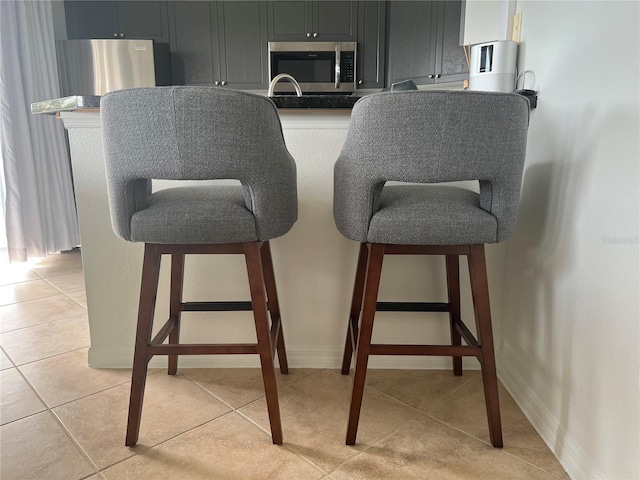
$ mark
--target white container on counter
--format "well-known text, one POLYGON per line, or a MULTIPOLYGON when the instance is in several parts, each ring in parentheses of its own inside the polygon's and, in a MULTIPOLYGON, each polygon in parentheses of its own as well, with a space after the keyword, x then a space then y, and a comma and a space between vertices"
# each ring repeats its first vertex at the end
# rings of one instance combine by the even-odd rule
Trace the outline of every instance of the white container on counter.
POLYGON ((517 47, 517 43, 512 41, 496 41, 471 46, 471 52, 469 86, 469 90, 504 92, 506 93, 515 91, 517 47))

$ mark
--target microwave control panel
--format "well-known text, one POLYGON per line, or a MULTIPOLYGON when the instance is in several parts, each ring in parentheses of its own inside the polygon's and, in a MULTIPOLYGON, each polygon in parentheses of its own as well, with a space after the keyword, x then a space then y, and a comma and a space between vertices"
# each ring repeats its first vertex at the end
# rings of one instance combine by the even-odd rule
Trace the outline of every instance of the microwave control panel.
POLYGON ((355 72, 354 74, 355 66, 355 57, 354 52, 342 52, 340 63, 340 81, 346 83, 353 83, 355 80, 355 72))

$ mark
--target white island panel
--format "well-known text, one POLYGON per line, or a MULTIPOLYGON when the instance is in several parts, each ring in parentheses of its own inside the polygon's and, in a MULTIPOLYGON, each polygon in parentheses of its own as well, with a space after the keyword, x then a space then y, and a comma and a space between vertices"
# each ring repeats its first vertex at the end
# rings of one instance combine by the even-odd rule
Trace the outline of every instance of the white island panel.
MULTIPOLYGON (((289 233, 271 241, 290 365, 294 367, 334 368, 340 366, 359 245, 339 235, 333 220, 333 167, 346 138, 350 112, 281 111, 285 141, 298 167, 299 219, 289 233)), ((78 112, 61 113, 69 135, 81 237, 91 337, 89 365, 96 368, 131 367, 143 251, 143 245, 126 242, 116 237, 111 228, 107 196, 99 112, 78 112)), ((380 301, 446 301, 444 258, 396 256, 385 258, 380 294, 380 301)), ((184 301, 249 300, 249 293, 243 256, 187 256, 184 301)), ((183 314, 182 341, 194 343, 255 341, 255 334, 251 312, 188 312, 183 314)), ((374 341, 389 343, 446 343, 449 338, 447 314, 389 313, 377 314, 374 341)), ((451 360, 437 357, 371 357, 371 367, 448 368, 451 360)), ((259 365, 258 356, 185 356, 180 358, 180 366, 202 366, 239 367, 259 365)), ((493 305, 499 306, 504 255, 502 246, 492 246, 486 249, 493 305)), ((156 317, 156 330, 168 317, 168 257, 164 257, 156 317)), ((463 317, 473 324, 471 303, 465 262, 461 262, 463 317)), ((163 357, 154 357, 152 365, 161 366, 167 363, 163 357)), ((479 368, 475 359, 465 359, 471 368, 479 368)), ((499 313, 494 307, 494 321, 499 313)))

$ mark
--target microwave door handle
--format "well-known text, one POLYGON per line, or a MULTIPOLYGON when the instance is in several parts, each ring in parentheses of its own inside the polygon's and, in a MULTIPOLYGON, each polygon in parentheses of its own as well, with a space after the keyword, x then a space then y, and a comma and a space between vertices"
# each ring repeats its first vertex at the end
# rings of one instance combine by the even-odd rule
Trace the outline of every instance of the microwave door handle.
POLYGON ((335 88, 338 89, 340 88, 340 76, 341 50, 341 46, 342 45, 338 44, 335 47, 335 54, 336 58, 335 69, 335 88))

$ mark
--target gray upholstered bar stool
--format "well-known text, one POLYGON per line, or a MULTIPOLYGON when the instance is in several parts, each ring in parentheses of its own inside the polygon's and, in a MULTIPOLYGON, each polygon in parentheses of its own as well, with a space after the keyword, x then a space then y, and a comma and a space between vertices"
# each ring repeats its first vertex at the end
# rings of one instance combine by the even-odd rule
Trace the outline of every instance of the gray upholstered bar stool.
POLYGON ((362 98, 354 107, 346 143, 335 166, 334 216, 339 231, 350 239, 361 242, 342 368, 342 374, 349 374, 352 353, 357 350, 346 444, 355 444, 369 355, 425 355, 452 356, 454 375, 462 375, 461 356, 476 356, 481 364, 491 443, 496 447, 503 446, 484 249, 484 244, 500 242, 509 237, 515 227, 525 153, 528 122, 528 102, 518 95, 472 92, 415 91, 377 94, 362 98), (449 302, 377 302, 384 254, 445 255, 449 302), (451 345, 403 345, 371 344, 375 311, 449 312, 451 345), (468 257, 478 339, 476 339, 460 318, 459 255, 468 257), (479 180, 480 194, 455 186, 428 183, 479 180), (420 183, 408 185, 384 185, 388 181, 420 183))
POLYGON ((113 229, 121 239, 145 244, 126 443, 133 447, 138 439, 148 361, 155 355, 169 355, 169 374, 176 374, 178 355, 207 354, 259 354, 271 427, 273 443, 283 443, 276 380, 273 362, 276 348, 281 372, 288 373, 287 362, 269 241, 289 231, 297 217, 296 166, 284 143, 279 117, 273 103, 266 97, 214 87, 159 87, 116 91, 101 97, 101 112, 109 201, 113 229), (182 289, 186 254, 241 254, 245 255, 252 302, 182 302, 182 289), (191 311, 230 311, 253 310, 257 337, 257 344, 179 344, 181 313, 191 311), (171 254, 170 318, 152 340, 152 328, 160 264, 162 254, 171 254), (150 193, 153 179, 187 180, 238 179, 242 186, 179 186, 150 193))

